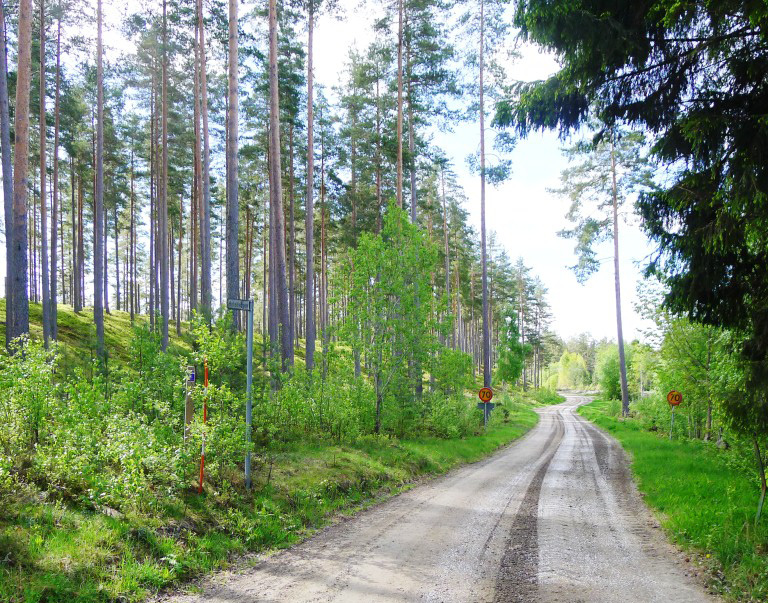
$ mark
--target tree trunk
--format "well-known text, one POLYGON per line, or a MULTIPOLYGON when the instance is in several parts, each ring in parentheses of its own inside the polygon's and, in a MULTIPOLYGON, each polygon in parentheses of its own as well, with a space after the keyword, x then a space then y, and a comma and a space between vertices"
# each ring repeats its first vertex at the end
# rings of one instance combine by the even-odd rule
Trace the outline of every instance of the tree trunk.
POLYGON ((403 208, 403 143, 402 139, 403 133, 403 45, 404 29, 403 25, 404 11, 404 0, 398 0, 398 35, 397 58, 397 84, 398 88, 397 105, 397 165, 396 196, 398 207, 403 208))
MULTIPOLYGON (((711 375, 710 377, 712 354, 712 337, 711 330, 708 328, 707 355, 706 367, 707 379, 707 406, 706 429, 705 440, 708 441, 712 438, 712 421, 713 409, 712 392, 711 375)), ((643 386, 641 386, 640 396, 642 397, 643 386)))
POLYGON ((155 279, 156 275, 155 268, 155 252, 156 248, 155 239, 156 205, 156 158, 155 154, 156 91, 155 71, 153 67, 152 71, 150 97, 150 158, 149 162, 150 172, 150 204, 149 227, 150 238, 149 245, 149 297, 148 295, 149 306, 150 330, 154 333, 156 316, 155 309, 155 279))
POLYGON ((135 204, 134 189, 135 185, 134 178, 134 163, 133 140, 131 140, 131 159, 130 182, 130 202, 129 263, 130 309, 130 319, 132 326, 134 322, 136 309, 135 306, 135 226, 135 204))
POLYGON ((72 289, 71 287, 72 298, 71 302, 76 313, 80 312, 80 288, 78 247, 79 247, 78 227, 77 220, 79 204, 76 201, 76 183, 74 162, 74 158, 70 157, 71 202, 72 232, 72 289))
POLYGON ((281 330, 279 334, 282 342, 282 370, 287 371, 293 364, 293 338, 291 330, 286 272, 284 213, 282 198, 279 107, 278 84, 277 11, 276 0, 269 0, 269 25, 270 45, 269 68, 270 112, 270 138, 269 142, 270 178, 270 201, 273 207, 274 224, 275 280, 278 310, 281 330))
MULTIPOLYGON (((441 168, 441 191, 443 210, 443 220, 444 250, 445 284, 446 303, 450 309, 451 306, 450 281, 450 261, 449 244, 446 197, 445 190, 445 169, 443 165, 441 168)), ((455 347, 455 337, 454 339, 453 347, 455 347)))
MULTIPOLYGON (((198 265, 197 261, 198 245, 198 231, 202 223, 202 172, 200 113, 201 106, 199 24, 196 18, 195 25, 194 54, 194 89, 193 118, 194 124, 193 128, 195 143, 193 155, 193 172, 194 178, 191 197, 189 227, 189 253, 190 257, 189 286, 189 299, 190 311, 197 308, 197 285, 198 265)), ((199 238, 200 248, 202 257, 202 237, 199 238)))
POLYGON ((102 221, 103 217, 103 153, 104 148, 103 127, 103 90, 102 25, 102 0, 97 0, 97 124, 96 177, 94 201, 94 320, 96 325, 99 356, 104 357, 104 327, 103 304, 104 295, 103 286, 103 276, 104 262, 102 221))
MULTIPOLYGON (((228 108, 227 151, 227 217, 226 228, 227 250, 227 298, 238 298, 239 293, 238 214, 238 184, 237 180, 238 130, 238 73, 237 0, 229 0, 229 42, 228 65, 228 108)), ((236 329, 239 325, 240 311, 233 311, 233 322, 236 329)))
POLYGON ((408 78, 407 87, 408 112, 409 148, 409 169, 411 196, 411 222, 416 225, 417 219, 417 212, 418 208, 417 201, 416 174, 415 140, 414 121, 413 99, 411 67, 411 52, 410 43, 406 47, 407 58, 406 63, 408 78))
POLYGON ((102 218, 103 232, 103 246, 102 248, 104 252, 103 263, 104 268, 103 273, 103 285, 104 309, 106 314, 111 314, 109 303, 109 288, 108 269, 109 265, 108 260, 108 227, 107 210, 106 206, 103 206, 103 214, 102 218))
POLYGON ((480 164, 481 186, 481 250, 482 272, 482 345, 483 377, 484 387, 491 387, 490 336, 487 265, 485 210, 485 190, 486 186, 485 169, 485 143, 484 88, 484 36, 485 32, 484 23, 484 0, 480 0, 480 39, 479 62, 479 108, 480 130, 480 164))
POLYGON ((113 210, 114 227, 115 257, 116 290, 116 300, 117 310, 121 311, 121 297, 120 284, 119 261, 119 234, 118 221, 117 204, 115 204, 113 210))
POLYGON ((306 367, 308 371, 313 371, 316 332, 315 317, 314 282, 314 145, 313 136, 314 132, 313 123, 313 39, 314 19, 313 0, 309 0, 307 59, 307 161, 307 187, 305 220, 306 252, 305 314, 306 320, 306 367))
POLYGON ((14 215, 13 177, 10 135, 10 126, 7 69, 6 38, 6 27, 3 6, 0 2, 0 151, 2 158, 3 189, 6 247, 6 280, 5 284, 6 294, 6 348, 11 341, 11 331, 13 303, 13 286, 14 280, 11 276, 15 267, 13 257, 14 239, 13 235, 14 215))
POLYGON ((31 0, 20 0, 20 7, 18 31, 18 59, 15 116, 14 192, 13 207, 13 251, 12 256, 13 266, 8 272, 13 281, 11 303, 12 307, 11 320, 6 324, 12 339, 29 332, 29 304, 27 288, 28 278, 27 195, 29 148, 29 105, 31 70, 31 39, 32 11, 31 0))
MULTIPOLYGON (((178 263, 177 286, 177 297, 176 332, 179 337, 181 334, 181 291, 182 256, 183 234, 183 198, 180 197, 179 218, 178 249, 178 263)), ((190 215, 193 213, 192 198, 190 198, 190 215)), ((194 250, 190 247, 190 254, 194 255, 194 250)))
POLYGON ((162 81, 162 155, 161 182, 158 226, 159 226, 158 240, 159 244, 160 292, 160 308, 162 324, 161 334, 163 352, 167 349, 169 338, 169 278, 168 201, 167 195, 168 189, 168 83, 168 50, 167 27, 167 1, 163 0, 163 32, 162 81))
MULTIPOLYGON (((41 257, 42 279, 42 322, 44 346, 48 348, 51 336, 50 313, 50 276, 49 272, 48 225, 46 189, 47 180, 46 149, 47 138, 46 133, 45 96, 46 92, 45 55, 45 0, 40 0, 40 47, 39 51, 40 63, 39 99, 40 109, 39 120, 40 142, 40 190, 41 224, 41 257)), ((55 257, 55 246, 53 254, 55 257)), ((55 229, 55 220, 53 224, 55 229)))
POLYGON ((290 331, 295 341, 297 337, 296 330, 295 278, 295 229, 294 206, 295 199, 294 188, 294 142, 293 121, 289 122, 289 226, 289 245, 290 249, 289 258, 289 287, 290 331))
POLYGON ((380 95, 380 77, 377 69, 376 90, 376 188, 377 208, 376 233, 380 233, 382 229, 382 213, 383 209, 382 190, 382 164, 381 160, 382 154, 381 116, 380 95))
POLYGON ((54 123, 53 168, 53 192, 51 226, 51 279, 50 302, 50 315, 49 322, 53 339, 57 339, 58 335, 57 314, 57 281, 58 257, 56 251, 58 233, 57 226, 57 221, 59 213, 59 166, 58 158, 60 127, 60 69, 61 47, 61 3, 59 3, 57 21, 56 73, 55 78, 54 123))
MULTIPOLYGON (((202 166, 202 195, 200 213, 201 289, 201 302, 203 314, 210 325, 212 313, 211 255, 210 204, 210 178, 209 174, 210 158, 208 119, 207 75, 206 70, 206 58, 202 0, 197 0, 197 11, 200 42, 200 76, 203 149, 202 166)), ((221 301, 221 288, 220 290, 220 303, 221 301)), ((222 279, 220 274, 220 284, 222 279)))
POLYGON ((622 413, 624 417, 629 416, 629 400, 623 335, 621 311, 620 279, 619 268, 619 242, 618 219, 618 197, 614 134, 612 130, 611 135, 611 162, 612 184, 613 216, 614 269, 615 273, 615 293, 617 328, 618 344, 622 398, 622 413))
POLYGON ((759 445, 757 435, 753 435, 753 439, 754 447, 760 480, 761 482, 761 491, 756 516, 756 523, 760 520, 768 486, 766 482, 766 474, 762 456, 759 445))

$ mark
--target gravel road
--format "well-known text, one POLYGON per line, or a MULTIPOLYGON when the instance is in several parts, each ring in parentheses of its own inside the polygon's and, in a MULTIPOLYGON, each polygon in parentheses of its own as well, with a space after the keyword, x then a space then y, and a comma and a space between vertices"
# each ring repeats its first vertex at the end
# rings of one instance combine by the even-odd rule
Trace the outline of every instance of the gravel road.
POLYGON ((399 601, 468 602, 684 602, 716 601, 688 573, 684 559, 665 541, 654 518, 644 506, 632 482, 625 455, 617 442, 574 413, 586 399, 570 395, 564 404, 540 409, 541 422, 522 439, 486 460, 459 469, 398 496, 327 529, 302 544, 276 554, 243 573, 221 573, 208 582, 202 595, 175 597, 173 602, 385 602, 399 601))

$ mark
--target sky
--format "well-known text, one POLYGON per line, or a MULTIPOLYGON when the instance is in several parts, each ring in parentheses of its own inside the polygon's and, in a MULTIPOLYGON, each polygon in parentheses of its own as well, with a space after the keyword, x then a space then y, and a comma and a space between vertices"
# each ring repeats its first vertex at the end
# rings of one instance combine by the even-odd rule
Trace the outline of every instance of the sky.
MULTIPOLYGON (((597 339, 617 339, 612 241, 598 247, 598 257, 606 259, 599 272, 581 286, 568 267, 576 263, 572 242, 558 237, 556 233, 569 225, 565 217, 569 202, 547 191, 560 185, 560 173, 568 164, 560 150, 565 144, 553 131, 533 135, 520 141, 511 155, 513 172, 511 178, 498 188, 486 186, 486 223, 513 261, 520 256, 549 290, 548 298, 553 314, 552 329, 566 339, 588 331, 597 339)), ((319 82, 330 85, 337 83, 351 47, 363 48, 370 39, 370 16, 355 9, 358 0, 344 0, 341 5, 345 11, 343 21, 326 16, 319 17, 315 31, 316 77, 319 82)), ((636 223, 620 227, 620 263, 623 327, 625 341, 641 338, 640 331, 644 323, 634 310, 637 283, 642 279, 642 263, 653 249, 636 223)), ((479 126, 472 123, 463 123, 450 132, 435 132, 435 141, 448 155, 468 198, 466 208, 477 231, 480 226, 480 177, 470 173, 465 158, 479 149, 479 126)), ((520 58, 509 66, 509 78, 526 81, 544 78, 558 70, 553 57, 529 45, 520 47, 520 58)))
MULTIPOLYGON (((568 164, 560 149, 565 143, 552 132, 544 132, 520 141, 511 155, 513 170, 511 178, 498 187, 486 188, 486 223, 514 262, 519 256, 545 284, 553 316, 552 329, 565 339, 588 331, 596 339, 616 339, 616 324, 612 243, 606 243, 598 249, 598 257, 606 259, 600 270, 581 286, 567 267, 576 263, 572 242, 559 238, 556 233, 568 225, 565 216, 569 202, 547 191, 558 186, 560 173, 568 164)), ((315 33, 315 76, 318 83, 330 88, 338 83, 351 49, 364 49, 372 38, 371 24, 378 2, 369 0, 364 11, 359 0, 341 0, 338 16, 323 15, 318 18, 315 33)), ((637 282, 642 279, 642 263, 652 249, 636 223, 622 227, 620 235, 621 250, 622 306, 625 340, 639 339, 642 322, 634 310, 637 282)), ((473 123, 462 123, 449 132, 433 131, 434 141, 449 157, 468 198, 466 206, 472 223, 479 233, 480 215, 480 177, 470 173, 465 159, 479 147, 479 127, 473 123)), ((558 68, 555 59, 531 46, 522 46, 519 59, 509 65, 509 78, 528 81, 547 77, 558 68)), ((121 9, 108 3, 105 12, 105 29, 109 30, 108 53, 125 50, 130 47, 121 38, 117 26, 121 13, 130 12, 132 0, 128 0, 121 9)), ((5 277, 4 241, 0 248, 0 280, 5 277)))

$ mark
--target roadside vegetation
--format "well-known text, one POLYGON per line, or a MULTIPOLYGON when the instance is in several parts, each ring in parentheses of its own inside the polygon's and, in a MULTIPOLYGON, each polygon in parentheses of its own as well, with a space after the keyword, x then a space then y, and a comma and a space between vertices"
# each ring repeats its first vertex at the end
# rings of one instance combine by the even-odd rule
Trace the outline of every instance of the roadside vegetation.
POLYGON ((647 504, 653 509, 671 540, 691 554, 691 572, 698 566, 706 573, 711 587, 731 601, 768 601, 768 528, 764 522, 754 523, 755 497, 759 484, 755 474, 753 459, 740 447, 723 448, 715 442, 681 437, 669 438, 668 428, 653 427, 643 405, 633 408, 633 418, 621 419, 621 400, 599 400, 581 408, 579 412, 614 436, 630 454, 634 476, 647 504))
MULTIPOLYGON (((114 338, 116 354, 107 371, 88 352, 94 340, 75 336, 80 325, 47 352, 38 339, 16 339, 11 355, 0 354, 0 411, 5 425, 0 435, 0 601, 13 603, 47 601, 139 601, 151 593, 226 564, 245 553, 286 546, 312 533, 340 512, 351 512, 404 489, 419 479, 481 458, 517 438, 538 422, 533 407, 561 401, 557 393, 541 390, 524 395, 514 388, 496 391, 496 408, 486 432, 475 394, 471 358, 458 352, 439 355, 447 365, 429 364, 431 378, 418 398, 408 391, 407 367, 389 360, 390 388, 379 396, 369 378, 354 376, 352 351, 341 345, 319 350, 321 368, 284 375, 276 390, 268 357, 257 357, 254 385, 253 438, 249 448, 245 443, 245 348, 243 334, 232 330, 228 314, 210 329, 199 319, 189 324, 190 340, 171 341, 171 353, 163 353, 161 337, 142 324, 122 324, 120 315, 106 320, 106 339, 114 338), (204 358, 212 375, 207 395, 208 421, 203 424, 201 410, 205 393, 201 378, 191 392, 197 412, 184 438, 185 367, 195 363, 201 376, 204 358), (242 460, 247 449, 253 454, 254 488, 246 490, 242 460), (198 495, 201 444, 206 441, 204 488, 198 495)), ((60 307, 61 325, 80 318, 60 307)))

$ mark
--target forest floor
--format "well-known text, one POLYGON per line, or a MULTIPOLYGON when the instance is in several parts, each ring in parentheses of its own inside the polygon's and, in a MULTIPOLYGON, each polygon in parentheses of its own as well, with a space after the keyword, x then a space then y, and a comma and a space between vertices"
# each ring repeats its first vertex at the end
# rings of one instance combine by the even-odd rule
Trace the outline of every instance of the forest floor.
POLYGON ((18 492, 13 500, 0 500, 0 601, 7 603, 141 601, 153 593, 223 567, 251 553, 286 547, 303 539, 341 515, 348 515, 407 489, 427 477, 482 458, 523 435, 537 423, 536 400, 516 398, 505 401, 510 414, 503 422, 500 413, 486 433, 463 439, 446 440, 431 438, 404 440, 368 436, 339 444, 327 441, 286 443, 257 458, 252 494, 207 491, 200 497, 192 483, 183 501, 178 506, 120 513, 108 508, 86 508, 81 505, 49 500, 45 493, 31 490, 18 492))
MULTIPOLYGON (((70 305, 58 304, 57 310, 58 320, 58 340, 61 344, 58 351, 62 358, 59 365, 69 370, 88 367, 97 356, 97 341, 92 307, 88 307, 77 313, 70 305)), ((105 316, 105 346, 112 356, 113 361, 124 364, 130 361, 130 343, 134 333, 134 327, 148 324, 148 317, 143 315, 135 317, 134 325, 131 324, 129 312, 113 310, 105 316)), ((169 336, 169 352, 178 356, 192 351, 192 339, 186 330, 187 324, 183 322, 184 328, 181 336, 177 336, 172 327, 169 336)), ((39 340, 43 340, 42 319, 42 304, 30 302, 30 336, 39 340)), ((5 299, 0 299, 0 341, 5 342, 6 314, 5 299)))
POLYGON ((747 602, 768 602, 768 520, 764 514, 760 523, 755 526, 755 514, 759 491, 758 475, 745 472, 730 452, 717 448, 714 443, 697 440, 670 440, 666 432, 643 430, 635 420, 617 418, 618 407, 616 402, 596 401, 580 408, 580 413, 616 438, 632 458, 632 472, 646 504, 653 510, 671 541, 687 552, 684 565, 687 573, 705 576, 711 588, 729 600, 747 602))

